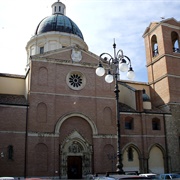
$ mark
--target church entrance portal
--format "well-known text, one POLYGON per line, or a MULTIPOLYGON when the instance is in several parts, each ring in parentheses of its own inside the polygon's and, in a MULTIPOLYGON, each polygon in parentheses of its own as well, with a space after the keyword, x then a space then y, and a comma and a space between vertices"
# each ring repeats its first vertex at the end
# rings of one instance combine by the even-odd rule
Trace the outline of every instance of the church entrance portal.
POLYGON ((62 178, 75 179, 80 179, 86 177, 87 174, 91 174, 92 172, 92 146, 76 131, 74 131, 65 139, 61 146, 61 165, 60 163, 61 170, 61 174, 62 178))
POLYGON ((67 162, 68 172, 68 179, 81 179, 82 177, 82 157, 80 156, 68 156, 67 162))

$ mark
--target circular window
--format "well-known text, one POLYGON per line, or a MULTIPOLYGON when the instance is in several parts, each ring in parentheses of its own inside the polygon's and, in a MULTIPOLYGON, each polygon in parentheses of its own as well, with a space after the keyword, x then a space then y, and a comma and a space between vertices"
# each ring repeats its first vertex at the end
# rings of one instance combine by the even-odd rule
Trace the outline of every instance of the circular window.
POLYGON ((79 72, 71 72, 67 75, 66 80, 66 81, 69 87, 74 90, 78 90, 82 89, 85 85, 85 78, 83 74, 79 72))

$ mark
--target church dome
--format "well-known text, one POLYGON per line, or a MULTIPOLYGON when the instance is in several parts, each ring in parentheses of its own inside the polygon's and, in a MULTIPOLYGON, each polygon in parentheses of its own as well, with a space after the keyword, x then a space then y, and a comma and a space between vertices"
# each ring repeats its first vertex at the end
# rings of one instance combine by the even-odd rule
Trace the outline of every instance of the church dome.
POLYGON ((143 102, 147 101, 150 102, 150 98, 146 93, 145 89, 143 89, 143 93, 142 96, 143 102))
MULTIPOLYGON (((52 7, 52 14, 42 19, 36 28, 35 33, 27 43, 26 48, 28 58, 29 57, 38 54, 43 54, 47 52, 68 47, 78 47, 84 51, 88 51, 88 47, 79 28, 78 27, 70 18, 66 16, 66 6, 59 0, 56 1, 58 2, 53 3, 51 7, 52 7)), ((29 59, 28 62, 29 64, 29 59)))
POLYGON ((84 40, 81 32, 77 25, 69 18, 67 16, 60 14, 54 14, 45 18, 39 23, 35 32, 35 35, 37 35, 48 32, 54 31, 67 33, 76 35, 80 37, 80 38, 84 40))
POLYGON ((58 1, 53 4, 52 5, 52 15, 45 18, 39 23, 36 29, 35 34, 36 35, 43 34, 41 33, 54 32, 60 32, 72 34, 76 35, 82 39, 83 40, 84 40, 83 36, 80 30, 76 24, 69 18, 65 15, 65 12, 66 8, 64 4, 58 0, 58 1))

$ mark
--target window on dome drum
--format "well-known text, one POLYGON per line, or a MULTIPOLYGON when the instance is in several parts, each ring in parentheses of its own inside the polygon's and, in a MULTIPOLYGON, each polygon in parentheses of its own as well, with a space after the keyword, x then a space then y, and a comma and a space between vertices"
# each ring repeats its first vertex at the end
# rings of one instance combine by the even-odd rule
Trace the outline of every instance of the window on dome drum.
POLYGON ((130 130, 132 130, 134 128, 133 125, 133 118, 131 117, 126 117, 125 120, 125 129, 130 130))
POLYGON ((179 44, 179 37, 177 33, 173 31, 171 34, 171 38, 173 47, 173 52, 180 53, 179 44))
POLYGON ((160 126, 160 119, 156 118, 152 119, 152 130, 160 130, 161 129, 160 126))
POLYGON ((59 5, 59 13, 61 11, 61 7, 59 5))
POLYGON ((158 49, 157 37, 154 35, 153 35, 151 40, 152 50, 153 57, 155 57, 159 54, 158 49))
POLYGON ((56 12, 56 5, 54 11, 56 12))
POLYGON ((40 54, 43 54, 44 52, 44 47, 40 47, 40 54))
POLYGON ((130 147, 128 149, 127 155, 128 153, 128 161, 133 161, 133 149, 134 148, 130 147))

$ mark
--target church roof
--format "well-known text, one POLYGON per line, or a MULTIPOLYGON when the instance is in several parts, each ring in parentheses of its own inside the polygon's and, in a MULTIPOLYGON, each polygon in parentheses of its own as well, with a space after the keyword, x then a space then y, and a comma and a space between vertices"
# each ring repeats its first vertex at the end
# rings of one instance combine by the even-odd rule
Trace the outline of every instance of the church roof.
POLYGON ((122 112, 136 112, 136 110, 135 110, 129 106, 125 104, 120 102, 119 105, 119 111, 122 112))
POLYGON ((26 106, 27 104, 27 102, 25 96, 21 95, 17 95, 5 94, 0 94, 0 104, 13 105, 26 106))

